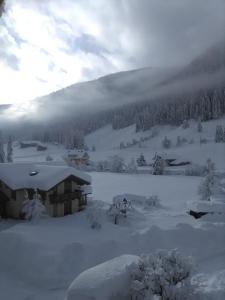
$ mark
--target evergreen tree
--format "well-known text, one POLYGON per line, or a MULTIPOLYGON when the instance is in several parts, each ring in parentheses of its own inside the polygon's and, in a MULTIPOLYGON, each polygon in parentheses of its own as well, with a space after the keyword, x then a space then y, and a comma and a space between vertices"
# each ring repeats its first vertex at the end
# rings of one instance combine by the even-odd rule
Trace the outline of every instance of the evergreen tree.
POLYGON ((153 164, 153 175, 162 175, 164 171, 164 161, 160 156, 156 155, 154 159, 155 159, 154 163, 153 164))
POLYGON ((5 153, 4 148, 4 143, 2 133, 0 130, 0 163, 5 163, 6 161, 5 153))
POLYGON ((215 137, 215 141, 216 143, 220 143, 223 142, 224 136, 224 134, 223 129, 221 125, 217 125, 216 130, 215 137))
POLYGON ((171 140, 168 139, 166 135, 162 142, 162 144, 163 148, 168 149, 171 147, 171 140))
POLYGON ((7 161, 9 162, 13 162, 13 154, 12 139, 10 135, 7 145, 7 161))

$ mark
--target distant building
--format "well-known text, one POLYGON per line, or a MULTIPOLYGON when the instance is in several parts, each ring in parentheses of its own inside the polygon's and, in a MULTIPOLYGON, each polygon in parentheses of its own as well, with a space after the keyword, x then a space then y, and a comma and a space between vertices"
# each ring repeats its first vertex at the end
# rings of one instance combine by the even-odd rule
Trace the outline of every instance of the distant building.
POLYGON ((69 163, 77 165, 77 166, 82 165, 89 165, 89 161, 90 159, 89 155, 85 150, 79 149, 75 149, 73 150, 69 150, 66 158, 69 163))
POLYGON ((159 153, 157 153, 154 155, 160 158, 164 161, 164 166, 182 166, 191 164, 191 162, 190 161, 180 157, 176 154, 159 153))
POLYGON ((38 143, 36 148, 38 152, 39 151, 43 151, 47 150, 47 146, 44 145, 40 143, 38 143))
POLYGON ((38 142, 34 141, 23 141, 21 142, 20 143, 20 147, 22 148, 37 147, 38 142))
POLYGON ((38 141, 22 141, 21 143, 20 141, 20 146, 21 148, 25 148, 36 147, 36 150, 39 151, 43 151, 47 150, 47 146, 38 141))
POLYGON ((0 215, 4 218, 16 218, 18 219, 22 217, 21 212, 24 199, 25 190, 27 190, 30 199, 33 197, 34 189, 38 189, 40 195, 49 215, 53 217, 59 217, 79 211, 87 204, 87 195, 91 193, 91 179, 89 175, 70 167, 64 166, 58 166, 40 165, 28 163, 5 163, 0 165, 0 215))

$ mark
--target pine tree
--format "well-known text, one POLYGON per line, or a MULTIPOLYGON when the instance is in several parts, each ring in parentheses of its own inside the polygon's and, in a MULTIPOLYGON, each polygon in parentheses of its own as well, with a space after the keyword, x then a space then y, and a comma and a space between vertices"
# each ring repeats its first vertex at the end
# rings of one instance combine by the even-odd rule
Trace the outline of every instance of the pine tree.
POLYGON ((215 141, 216 143, 220 143, 223 142, 224 136, 224 134, 223 129, 221 125, 217 125, 216 130, 215 137, 215 141))
POLYGON ((153 164, 153 175, 162 175, 164 171, 164 161, 160 156, 156 155, 154 159, 155 159, 154 163, 153 164))
POLYGON ((0 130, 0 163, 5 163, 6 161, 4 147, 4 143, 2 133, 0 130))
POLYGON ((13 154, 12 139, 10 135, 7 145, 7 161, 9 162, 13 162, 13 154))
POLYGON ((168 149, 171 147, 171 140, 168 139, 166 135, 162 142, 162 144, 163 148, 168 149))

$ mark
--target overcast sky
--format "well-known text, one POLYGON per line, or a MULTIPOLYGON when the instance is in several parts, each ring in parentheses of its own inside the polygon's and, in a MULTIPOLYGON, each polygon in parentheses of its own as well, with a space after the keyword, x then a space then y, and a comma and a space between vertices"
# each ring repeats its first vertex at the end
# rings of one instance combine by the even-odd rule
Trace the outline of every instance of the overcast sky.
POLYGON ((224 37, 225 33, 225 0, 7 0, 6 13, 0 21, 0 103, 15 103, 34 98, 62 88, 77 82, 93 79, 114 72, 150 66, 157 67, 165 67, 185 64, 212 44, 224 37))

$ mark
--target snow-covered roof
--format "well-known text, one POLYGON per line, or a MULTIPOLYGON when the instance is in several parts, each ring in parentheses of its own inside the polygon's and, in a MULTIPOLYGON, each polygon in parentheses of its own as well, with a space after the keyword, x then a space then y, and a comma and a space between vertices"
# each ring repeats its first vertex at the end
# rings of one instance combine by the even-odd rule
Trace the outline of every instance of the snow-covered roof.
POLYGON ((83 158, 85 151, 81 149, 72 149, 74 150, 70 150, 67 152, 68 156, 72 156, 79 159, 79 158, 83 158))
POLYGON ((2 163, 0 166, 0 179, 13 190, 27 188, 35 188, 46 191, 65 179, 70 176, 73 176, 77 178, 77 180, 84 184, 91 184, 91 177, 87 174, 74 168, 66 166, 57 166, 43 165, 28 163, 2 163))
POLYGON ((179 156, 177 154, 173 154, 169 153, 171 154, 165 153, 158 153, 156 154, 162 158, 162 159, 169 160, 175 160, 179 159, 179 156))

